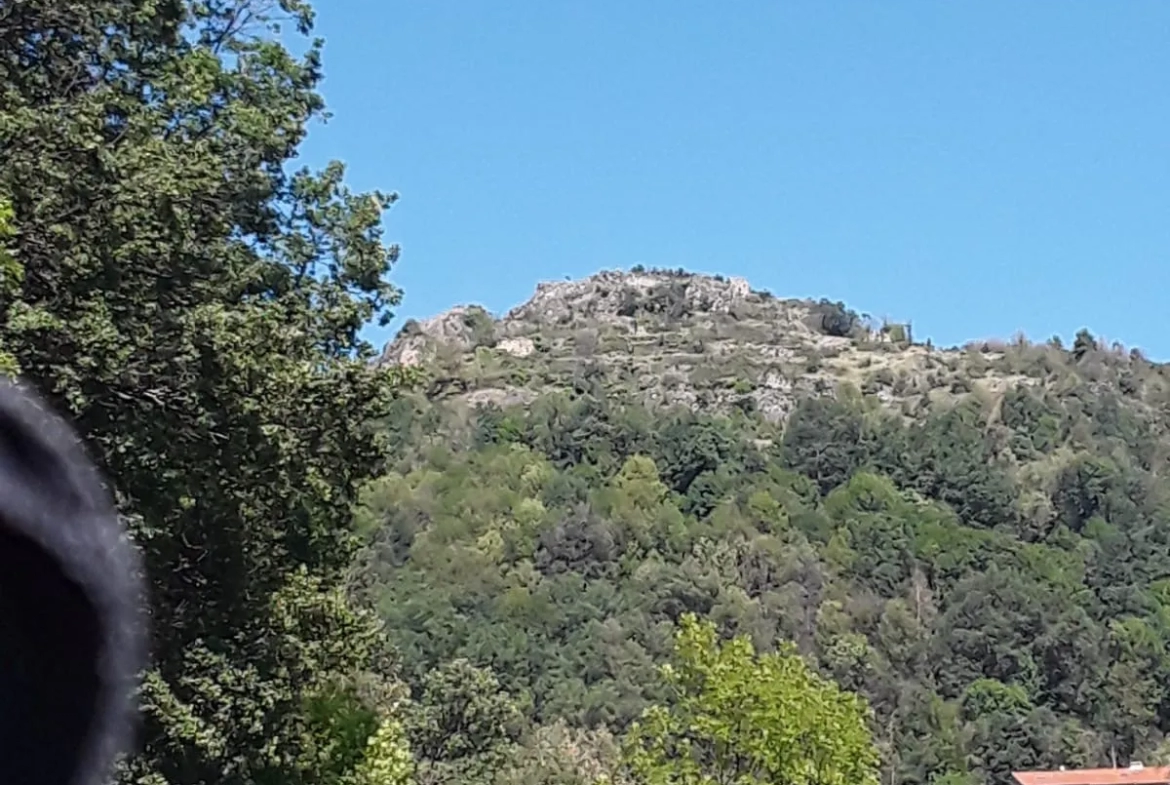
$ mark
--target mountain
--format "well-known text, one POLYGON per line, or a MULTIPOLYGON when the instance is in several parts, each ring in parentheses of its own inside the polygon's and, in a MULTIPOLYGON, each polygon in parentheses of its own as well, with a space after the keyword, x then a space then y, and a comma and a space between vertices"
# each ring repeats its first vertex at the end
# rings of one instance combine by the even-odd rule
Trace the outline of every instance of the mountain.
POLYGON ((1059 389, 1071 367, 1083 382, 1111 385, 1136 405, 1168 396, 1168 380, 1159 367, 1118 345, 1101 347, 1083 330, 1070 354, 1055 340, 1036 345, 1020 335, 1008 341, 977 341, 955 350, 914 342, 910 323, 875 322, 838 302, 783 299, 752 288, 745 279, 695 275, 680 271, 636 271, 603 272, 582 280, 540 283, 532 299, 496 319, 480 306, 458 307, 430 319, 408 321, 383 353, 383 362, 426 367, 432 373, 432 396, 460 398, 470 404, 529 402, 541 393, 580 385, 586 377, 609 393, 634 394, 645 402, 707 410, 752 409, 771 422, 782 421, 802 396, 832 392, 844 381, 909 417, 968 392, 996 396, 1017 385, 1059 389))
MULTIPOLYGON (((944 349, 915 341, 910 324, 877 322, 836 302, 779 299, 740 280, 638 269, 540 285, 532 299, 498 319, 473 305, 404 326, 381 360, 420 369, 420 389, 401 396, 383 428, 397 458, 367 490, 356 517, 367 542, 358 591, 378 607, 400 656, 402 674, 418 695, 450 668, 471 668, 518 719, 480 730, 510 751, 509 782, 583 783, 623 777, 618 740, 649 706, 674 700, 659 671, 688 612, 710 621, 724 638, 743 634, 760 653, 795 647, 819 674, 867 700, 884 784, 1007 783, 1012 770, 1170 760, 1170 369, 1081 331, 1071 347, 1017 338, 944 349)), ((421 765, 451 765, 459 755, 435 751, 421 765)))

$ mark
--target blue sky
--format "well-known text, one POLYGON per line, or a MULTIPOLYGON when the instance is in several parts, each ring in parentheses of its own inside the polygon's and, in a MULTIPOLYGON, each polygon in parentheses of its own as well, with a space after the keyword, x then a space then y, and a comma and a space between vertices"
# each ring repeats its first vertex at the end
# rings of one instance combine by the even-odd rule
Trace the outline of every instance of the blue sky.
POLYGON ((1023 330, 1029 337, 1070 336, 1080 327, 1170 360, 1166 310, 1170 299, 1170 4, 1154 2, 829 2, 629 0, 318 0, 318 33, 326 39, 324 93, 335 118, 313 131, 302 153, 308 163, 345 160, 354 187, 400 191, 402 199, 387 218, 387 235, 404 246, 393 280, 406 291, 397 322, 473 301, 499 313, 530 297, 537 282, 641 264, 740 275, 780 296, 826 296, 880 317, 913 320, 916 335, 946 345, 1023 330))

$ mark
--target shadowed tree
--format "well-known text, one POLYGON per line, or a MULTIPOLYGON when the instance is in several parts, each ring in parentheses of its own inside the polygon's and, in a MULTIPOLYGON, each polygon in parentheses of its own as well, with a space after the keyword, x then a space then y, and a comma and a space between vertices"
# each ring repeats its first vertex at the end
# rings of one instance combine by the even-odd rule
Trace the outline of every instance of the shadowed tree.
POLYGON ((309 122, 323 113, 319 41, 297 58, 277 42, 277 22, 309 34, 313 13, 301 1, 33 0, 0 8, 0 192, 10 197, 12 228, 0 302, 0 341, 5 359, 71 417, 108 473, 150 572, 154 662, 143 691, 145 750, 127 767, 126 780, 144 783, 333 783, 367 746, 362 734, 348 747, 338 738, 318 737, 311 706, 337 691, 357 691, 355 674, 374 668, 382 643, 367 618, 350 610, 336 587, 354 551, 348 524, 357 486, 380 466, 381 446, 366 424, 386 412, 395 378, 368 364, 373 350, 358 337, 363 324, 386 321, 400 293, 384 278, 398 252, 383 242, 380 220, 393 195, 352 193, 339 163, 318 172, 288 170, 309 122))

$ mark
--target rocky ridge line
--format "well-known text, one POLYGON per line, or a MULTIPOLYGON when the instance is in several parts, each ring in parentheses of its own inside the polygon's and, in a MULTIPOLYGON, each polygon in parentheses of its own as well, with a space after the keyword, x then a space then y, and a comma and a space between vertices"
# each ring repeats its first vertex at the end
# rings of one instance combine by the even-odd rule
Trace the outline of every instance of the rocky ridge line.
POLYGON ((851 311, 841 303, 780 298, 751 288, 746 279, 638 269, 629 272, 606 271, 578 280, 539 283, 532 298, 497 319, 477 305, 460 306, 428 319, 408 322, 384 351, 381 362, 426 367, 433 377, 431 393, 439 397, 456 397, 471 405, 525 403, 547 390, 570 387, 608 394, 633 394, 651 402, 688 407, 756 410, 772 421, 783 420, 800 394, 832 392, 846 382, 909 415, 937 399, 979 390, 994 397, 1016 383, 1039 383, 1045 376, 1043 355, 1064 351, 1049 344, 1031 344, 1024 340, 970 344, 962 349, 942 350, 914 342, 909 324, 880 323, 851 311))

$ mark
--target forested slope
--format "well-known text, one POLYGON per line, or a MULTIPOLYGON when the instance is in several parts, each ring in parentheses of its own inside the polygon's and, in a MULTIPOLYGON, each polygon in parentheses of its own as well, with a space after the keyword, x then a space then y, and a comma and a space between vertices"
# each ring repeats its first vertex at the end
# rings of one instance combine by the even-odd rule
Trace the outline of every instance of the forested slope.
POLYGON ((712 381, 664 403, 651 373, 630 374, 621 354, 574 349, 573 335, 593 343, 623 330, 661 348, 641 364, 681 376, 673 347, 734 321, 764 335, 764 317, 702 309, 634 308, 623 316, 591 306, 600 279, 622 300, 624 286, 719 288, 724 282, 676 273, 640 273, 565 284, 555 325, 534 317, 531 303, 498 322, 468 309, 408 329, 386 356, 401 362, 404 342, 426 343, 407 359, 431 375, 428 391, 401 398, 385 426, 398 460, 366 490, 358 518, 368 539, 360 591, 377 603, 410 684, 421 685, 443 664, 463 660, 492 673, 519 711, 514 737, 529 748, 555 737, 575 755, 615 761, 612 743, 649 704, 669 698, 655 667, 669 657, 680 618, 689 612, 711 621, 724 637, 745 633, 761 652, 792 642, 821 673, 869 700, 884 782, 1004 781, 1012 769, 1153 762, 1166 756, 1170 726, 1170 485, 1166 481, 1168 370, 1081 331, 1072 350, 1023 340, 948 351, 917 345, 834 304, 783 302, 792 319, 765 338, 773 351, 738 352, 733 338, 688 367, 712 381), (828 340, 852 367, 813 386, 797 378, 812 351, 828 340), (517 335, 531 335, 554 349, 514 356, 517 335), (747 403, 760 388, 786 394, 764 400, 771 412, 747 403), (732 390, 720 400, 699 400, 694 390, 732 390), (483 394, 499 387, 504 364, 508 396, 483 394), (459 325, 478 331, 479 340, 465 341, 459 325), (864 375, 873 365, 889 383, 864 375), (792 383, 761 383, 768 373, 792 383))
POLYGON ((916 340, 911 325, 860 316, 839 303, 779 299, 742 281, 642 269, 550 284, 499 320, 473 306, 407 325, 378 361, 363 329, 389 321, 402 293, 388 280, 399 250, 385 239, 382 219, 395 194, 350 190, 342 164, 297 169, 300 142, 325 111, 312 7, 301 0, 40 0, 0 5, 0 373, 18 376, 72 422, 108 481, 147 572, 152 660, 143 678, 139 741, 117 775, 124 785, 665 785, 851 785, 1003 782, 1011 768, 1157 761, 1170 754, 1168 485, 1170 371, 1081 331, 1071 348, 1019 338, 945 351, 916 340))

